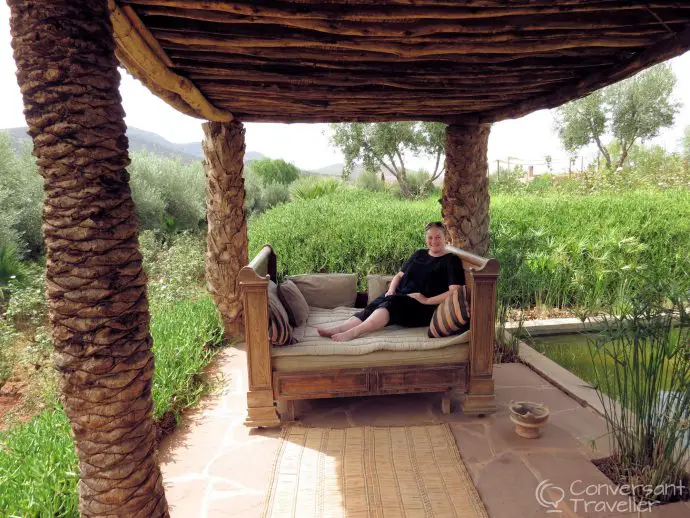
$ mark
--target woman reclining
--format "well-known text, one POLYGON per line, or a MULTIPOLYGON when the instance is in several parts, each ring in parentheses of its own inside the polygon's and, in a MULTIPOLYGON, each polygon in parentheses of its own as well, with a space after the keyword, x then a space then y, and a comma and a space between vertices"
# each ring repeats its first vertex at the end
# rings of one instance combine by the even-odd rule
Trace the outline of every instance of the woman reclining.
POLYGON ((425 232, 427 248, 418 250, 406 261, 401 270, 394 277, 387 292, 376 299, 365 308, 346 321, 332 328, 319 328, 318 333, 335 341, 348 341, 380 329, 388 325, 401 325, 407 327, 429 326, 436 307, 446 299, 450 293, 465 284, 464 270, 460 259, 454 254, 446 252, 446 230, 442 222, 433 222, 426 225, 425 232))

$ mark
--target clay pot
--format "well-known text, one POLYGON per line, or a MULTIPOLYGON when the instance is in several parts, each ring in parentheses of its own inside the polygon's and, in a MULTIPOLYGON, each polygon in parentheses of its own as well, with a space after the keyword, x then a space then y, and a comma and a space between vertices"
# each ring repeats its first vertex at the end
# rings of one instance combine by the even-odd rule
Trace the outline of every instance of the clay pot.
POLYGON ((511 421, 516 425, 515 430, 516 434, 524 438, 533 439, 541 436, 541 428, 545 425, 549 415, 549 409, 545 405, 538 403, 526 401, 511 401, 509 405, 510 417, 511 421))

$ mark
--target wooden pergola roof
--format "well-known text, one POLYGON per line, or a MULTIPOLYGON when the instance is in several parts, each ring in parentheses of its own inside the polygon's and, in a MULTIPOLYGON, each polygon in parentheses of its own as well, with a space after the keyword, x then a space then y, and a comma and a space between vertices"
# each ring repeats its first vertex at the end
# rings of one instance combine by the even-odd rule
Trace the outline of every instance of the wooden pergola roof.
POLYGON ((554 0, 261 0, 220 1, 174 0, 109 0, 118 47, 117 55, 123 65, 159 96, 184 113, 209 120, 314 122, 425 120, 449 122, 475 121, 490 122, 523 115, 538 109, 556 107, 690 49, 690 1, 554 0))

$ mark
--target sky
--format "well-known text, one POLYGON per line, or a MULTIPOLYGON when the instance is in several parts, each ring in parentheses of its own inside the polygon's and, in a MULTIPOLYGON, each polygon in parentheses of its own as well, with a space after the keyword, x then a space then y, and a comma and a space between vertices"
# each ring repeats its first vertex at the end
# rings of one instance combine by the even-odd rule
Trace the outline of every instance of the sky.
MULTIPOLYGON (((553 128, 554 110, 541 110, 519 119, 507 120, 494 124, 491 129, 488 152, 489 164, 492 171, 498 159, 506 161, 509 157, 512 164, 534 165, 537 174, 545 169, 544 156, 552 155, 554 168, 567 169, 567 157, 553 128)), ((343 161, 342 154, 329 143, 328 126, 324 124, 288 124, 246 123, 246 150, 259 152, 271 158, 281 158, 303 169, 316 169, 343 161)), ((142 85, 121 69, 122 80, 120 89, 128 126, 156 133, 172 142, 180 143, 200 141, 203 136, 200 120, 183 115, 152 94, 142 85)), ((9 30, 9 6, 0 0, 0 129, 26 125, 23 113, 22 100, 15 76, 16 68, 12 55, 9 30)), ((685 127, 690 125, 690 52, 669 61, 677 77, 674 98, 683 104, 673 127, 664 130, 653 142, 661 145, 670 151, 677 149, 685 127)), ((410 156, 409 166, 433 168, 433 163, 410 156)), ((596 157, 596 148, 590 147, 581 153, 586 163, 596 157)))

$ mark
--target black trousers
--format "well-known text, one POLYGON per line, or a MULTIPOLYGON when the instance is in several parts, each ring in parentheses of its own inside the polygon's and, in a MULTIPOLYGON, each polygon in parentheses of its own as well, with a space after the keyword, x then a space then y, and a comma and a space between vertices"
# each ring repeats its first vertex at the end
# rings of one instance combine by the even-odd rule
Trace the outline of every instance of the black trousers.
POLYGON ((353 315, 364 322, 377 308, 383 308, 387 309, 390 315, 390 319, 387 325, 399 325, 407 327, 424 327, 430 324, 436 305, 425 305, 406 295, 395 295, 387 296, 383 294, 373 301, 362 310, 353 315))

